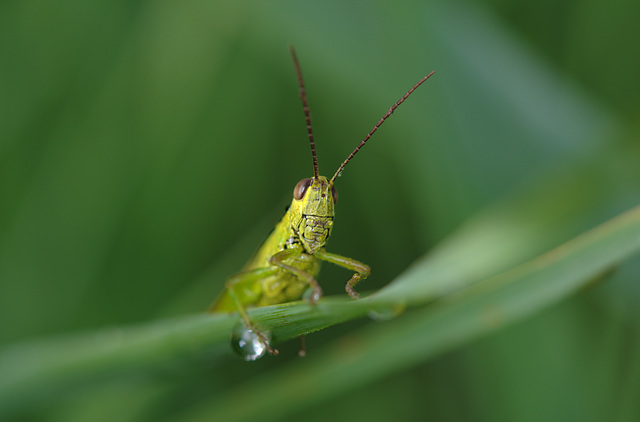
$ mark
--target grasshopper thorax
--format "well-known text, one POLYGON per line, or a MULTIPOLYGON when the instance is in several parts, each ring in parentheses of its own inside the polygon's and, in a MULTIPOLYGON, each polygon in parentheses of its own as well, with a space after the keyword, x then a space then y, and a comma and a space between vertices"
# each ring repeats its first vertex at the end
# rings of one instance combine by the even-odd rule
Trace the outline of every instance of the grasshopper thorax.
POLYGON ((307 253, 312 254, 324 247, 330 235, 334 218, 334 206, 337 200, 337 192, 326 177, 320 175, 316 178, 310 178, 302 179, 294 188, 292 204, 289 209, 290 215, 291 228, 302 244, 307 253))

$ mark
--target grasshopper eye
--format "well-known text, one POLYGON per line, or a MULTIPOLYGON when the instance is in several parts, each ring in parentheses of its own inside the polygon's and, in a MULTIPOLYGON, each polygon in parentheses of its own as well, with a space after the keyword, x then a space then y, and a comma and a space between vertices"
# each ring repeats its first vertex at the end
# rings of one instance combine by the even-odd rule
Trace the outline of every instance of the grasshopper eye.
POLYGON ((338 193, 335 187, 332 186, 331 190, 333 198, 333 200, 334 204, 336 204, 338 200, 338 193))
POLYGON ((312 184, 313 180, 312 178, 306 178, 299 181, 294 188, 293 195, 296 200, 301 200, 304 196, 309 186, 312 184))

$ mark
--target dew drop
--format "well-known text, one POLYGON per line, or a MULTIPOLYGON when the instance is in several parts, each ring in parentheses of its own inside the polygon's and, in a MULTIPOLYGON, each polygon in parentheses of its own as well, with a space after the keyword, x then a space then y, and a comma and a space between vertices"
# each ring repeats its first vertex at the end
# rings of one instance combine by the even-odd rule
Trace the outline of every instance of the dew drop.
POLYGON ((368 316, 373 320, 382 322, 383 321, 388 321, 393 319, 397 317, 405 311, 406 307, 405 305, 397 305, 370 311, 368 316))
MULTIPOLYGON (((231 345, 233 350, 246 361, 254 361, 262 357, 267 351, 267 346, 257 333, 253 330, 246 327, 243 323, 239 323, 232 332, 231 339, 231 345)), ((269 332, 262 333, 268 337, 269 337, 269 332)))

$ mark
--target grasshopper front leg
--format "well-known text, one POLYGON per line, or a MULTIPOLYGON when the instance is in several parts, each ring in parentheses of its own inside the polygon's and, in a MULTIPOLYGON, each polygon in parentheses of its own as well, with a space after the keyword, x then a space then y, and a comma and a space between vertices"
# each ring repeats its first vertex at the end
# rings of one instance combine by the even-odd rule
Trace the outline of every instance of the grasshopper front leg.
POLYGON ((314 305, 319 300, 323 293, 321 288, 313 276, 305 271, 284 263, 285 260, 301 255, 304 251, 302 247, 296 247, 294 248, 285 249, 273 255, 269 260, 270 264, 295 275, 309 284, 313 291, 309 299, 310 304, 314 305))
POLYGON ((346 292, 354 299, 359 299, 360 295, 354 289, 355 284, 369 276, 370 272, 370 267, 354 259, 327 252, 323 250, 315 252, 315 256, 324 261, 329 262, 347 269, 354 271, 355 273, 345 286, 346 292))

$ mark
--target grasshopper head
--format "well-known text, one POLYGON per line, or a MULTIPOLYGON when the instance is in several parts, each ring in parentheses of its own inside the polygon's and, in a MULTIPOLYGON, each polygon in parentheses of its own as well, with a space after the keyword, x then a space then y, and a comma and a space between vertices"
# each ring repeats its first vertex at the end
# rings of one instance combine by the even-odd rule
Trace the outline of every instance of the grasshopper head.
POLYGON ((341 164, 333 177, 329 180, 325 177, 319 175, 318 165, 309 109, 306 96, 306 92, 299 63, 293 47, 289 47, 297 75, 300 95, 304 111, 313 161, 314 177, 301 180, 294 188, 294 197, 290 209, 289 207, 291 228, 303 244, 305 250, 308 254, 312 254, 325 246, 331 231, 334 215, 334 206, 337 200, 337 192, 333 186, 336 179, 342 172, 344 168, 384 122, 409 96, 416 89, 432 75, 434 71, 425 76, 392 106, 387 111, 349 156, 341 164))
POLYGON ((333 225, 334 213, 334 206, 337 200, 337 192, 324 175, 316 178, 310 178, 302 179, 294 188, 292 204, 290 208, 291 222, 291 227, 302 243, 306 252, 312 254, 321 248, 325 246, 333 225))

